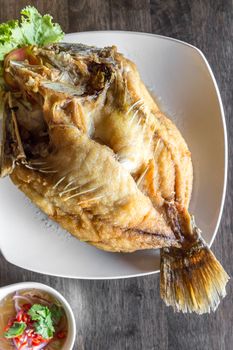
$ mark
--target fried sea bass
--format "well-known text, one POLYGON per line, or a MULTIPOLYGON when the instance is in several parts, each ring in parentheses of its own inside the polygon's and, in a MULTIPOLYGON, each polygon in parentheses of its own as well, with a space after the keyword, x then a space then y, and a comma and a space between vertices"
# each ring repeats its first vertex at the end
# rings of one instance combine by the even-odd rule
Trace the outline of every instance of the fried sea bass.
POLYGON ((46 214, 79 239, 87 242, 101 249, 113 252, 131 252, 142 249, 161 248, 161 296, 167 305, 171 305, 176 311, 204 313, 215 310, 224 294, 228 276, 207 246, 188 211, 192 188, 193 171, 190 152, 180 133, 171 121, 162 113, 144 85, 134 64, 117 51, 115 47, 100 49, 79 44, 55 44, 43 48, 28 47, 12 51, 4 60, 4 77, 8 90, 4 94, 3 134, 1 168, 2 176, 9 175, 16 186, 21 190, 46 214))

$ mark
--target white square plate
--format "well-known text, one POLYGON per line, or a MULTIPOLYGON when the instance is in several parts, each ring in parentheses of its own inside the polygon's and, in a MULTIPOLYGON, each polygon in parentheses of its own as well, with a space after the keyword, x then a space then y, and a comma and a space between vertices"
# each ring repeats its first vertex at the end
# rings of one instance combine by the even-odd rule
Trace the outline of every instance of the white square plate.
MULTIPOLYGON (((208 243, 212 242, 217 231, 223 207, 226 185, 227 163, 227 141, 224 114, 220 96, 213 74, 203 54, 196 48, 183 42, 160 36, 141 33, 109 31, 100 31, 69 34, 65 37, 65 42, 78 42, 99 47, 115 44, 120 51, 135 62, 145 83, 157 98, 162 110, 173 120, 181 131, 188 144, 191 151, 194 168, 194 185, 191 206, 191 211, 195 216, 198 226, 202 229, 204 237, 208 243)), ((142 251, 129 254, 109 253, 101 251, 87 244, 80 242, 51 221, 43 214, 6 178, 0 181, 0 245, 2 253, 9 262, 24 268, 42 273, 60 276, 85 279, 120 278, 150 274, 159 271, 159 255, 157 251, 142 251)))

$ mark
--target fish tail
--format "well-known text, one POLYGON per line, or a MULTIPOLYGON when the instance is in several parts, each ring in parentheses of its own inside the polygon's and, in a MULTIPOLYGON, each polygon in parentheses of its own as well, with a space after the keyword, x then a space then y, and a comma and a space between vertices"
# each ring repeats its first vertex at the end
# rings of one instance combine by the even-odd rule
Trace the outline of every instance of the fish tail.
POLYGON ((195 226, 193 227, 195 239, 181 248, 170 247, 161 249, 160 287, 161 296, 167 306, 172 306, 175 311, 190 312, 195 312, 199 314, 208 313, 216 310, 220 301, 226 294, 226 284, 230 278, 216 258, 200 235, 200 230, 195 226))

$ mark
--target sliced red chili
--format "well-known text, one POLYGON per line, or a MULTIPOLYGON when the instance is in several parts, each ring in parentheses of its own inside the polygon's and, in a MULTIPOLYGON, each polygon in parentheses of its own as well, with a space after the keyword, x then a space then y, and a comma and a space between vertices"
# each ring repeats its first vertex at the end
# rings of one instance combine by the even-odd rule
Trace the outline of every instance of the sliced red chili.
POLYGON ((57 334, 57 336, 60 340, 61 339, 65 338, 66 334, 67 333, 63 331, 59 331, 57 334))
POLYGON ((28 338, 32 338, 34 331, 33 329, 30 329, 27 334, 28 338))
POLYGON ((23 304, 23 308, 26 312, 27 311, 31 308, 32 305, 29 303, 25 303, 27 304, 23 304))
POLYGON ((20 322, 22 321, 23 311, 24 310, 20 310, 17 315, 16 318, 17 321, 20 322))
POLYGON ((15 320, 16 319, 11 319, 9 320, 7 325, 10 327, 12 326, 15 320))
POLYGON ((28 318, 27 314, 23 314, 22 317, 22 321, 26 323, 28 322, 28 318))
POLYGON ((37 345, 41 344, 41 340, 39 339, 34 338, 33 340, 32 338, 32 345, 37 345))
POLYGON ((22 349, 23 350, 23 349, 27 344, 28 346, 28 342, 26 341, 24 341, 21 345, 19 349, 20 350, 22 349))

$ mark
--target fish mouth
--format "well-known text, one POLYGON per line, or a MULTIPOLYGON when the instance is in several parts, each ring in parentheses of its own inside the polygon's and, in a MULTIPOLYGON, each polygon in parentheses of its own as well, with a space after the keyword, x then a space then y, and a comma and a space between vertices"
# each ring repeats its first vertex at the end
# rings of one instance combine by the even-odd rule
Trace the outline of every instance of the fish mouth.
POLYGON ((20 164, 27 165, 32 160, 46 157, 52 150, 50 139, 48 126, 44 119, 43 110, 40 104, 22 91, 8 91, 4 93, 2 100, 2 109, 3 113, 2 118, 1 153, 0 173, 1 177, 11 174, 16 166, 20 164))
MULTIPOLYGON (((32 46, 14 50, 6 56, 4 63, 4 78, 7 92, 4 93, 3 106, 1 149, 1 176, 10 175, 16 164, 45 157, 52 151, 49 133, 49 128, 53 124, 60 124, 59 120, 49 121, 45 119, 44 107, 47 96, 56 101, 57 114, 55 110, 54 112, 57 117, 60 113, 75 114, 76 107, 73 99, 79 100, 83 103, 96 101, 103 91, 108 89, 114 77, 116 66, 113 56, 115 51, 114 47, 102 49, 83 45, 58 44, 40 48, 32 46)), ((84 132, 92 133, 93 125, 84 126, 82 122, 77 122, 77 127, 84 132)))
POLYGON ((45 85, 56 92, 67 93, 73 96, 82 97, 90 96, 97 97, 101 92, 113 79, 117 64, 113 57, 114 57, 115 48, 113 47, 103 49, 99 49, 86 46, 79 44, 74 51, 74 46, 66 44, 52 45, 43 48, 33 47, 26 47, 12 51, 6 58, 4 62, 4 77, 6 82, 10 88, 16 90, 22 88, 17 77, 19 70, 31 75, 31 79, 42 80, 45 85))
POLYGON ((17 117, 16 119, 15 109, 12 103, 11 93, 6 93, 2 100, 3 104, 2 128, 1 147, 1 156, 0 171, 1 177, 11 174, 17 161, 24 161, 26 158, 18 126, 17 117))

